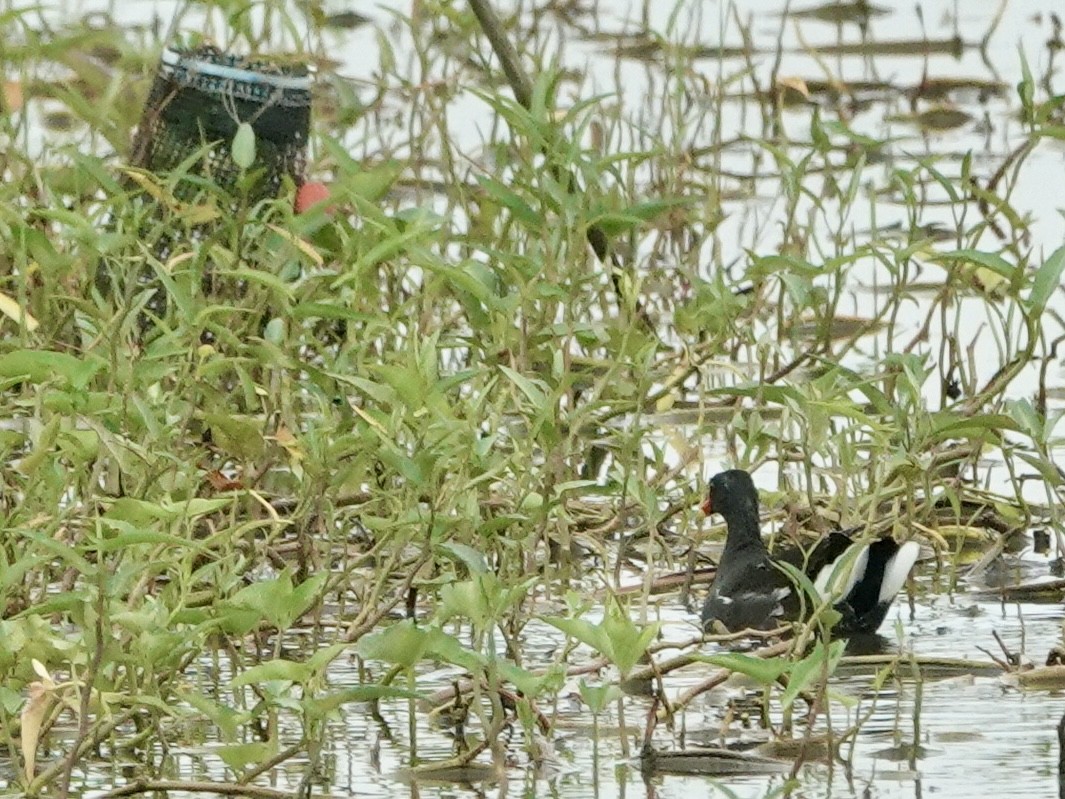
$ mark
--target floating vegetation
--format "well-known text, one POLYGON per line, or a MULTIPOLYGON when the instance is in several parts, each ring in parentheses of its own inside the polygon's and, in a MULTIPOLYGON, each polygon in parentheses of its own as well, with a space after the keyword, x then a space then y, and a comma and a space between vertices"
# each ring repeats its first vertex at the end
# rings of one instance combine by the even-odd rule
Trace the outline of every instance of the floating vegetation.
POLYGON ((741 774, 785 774, 791 771, 793 765, 786 760, 747 753, 734 752, 726 749, 690 749, 676 752, 659 752, 650 750, 641 754, 641 765, 644 770, 654 774, 695 775, 719 777, 741 774))
POLYGON ((790 10, 788 16, 795 18, 807 18, 834 23, 853 23, 865 26, 872 18, 884 16, 890 13, 888 9, 874 5, 864 0, 856 0, 852 2, 836 2, 790 10))
POLYGON ((947 106, 942 106, 928 109, 915 114, 892 117, 892 121, 900 121, 912 123, 923 130, 937 132, 953 130, 969 123, 973 119, 970 114, 962 110, 947 106))

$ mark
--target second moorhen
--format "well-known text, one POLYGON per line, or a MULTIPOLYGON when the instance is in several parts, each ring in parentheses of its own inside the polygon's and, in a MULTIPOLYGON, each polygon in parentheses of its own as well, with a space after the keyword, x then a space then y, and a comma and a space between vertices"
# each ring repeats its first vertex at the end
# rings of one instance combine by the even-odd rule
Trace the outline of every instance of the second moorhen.
MULTIPOLYGON (((797 549, 783 552, 775 558, 770 555, 760 533, 758 494, 749 472, 735 469, 719 473, 711 479, 707 498, 701 509, 707 514, 720 513, 726 521, 727 537, 714 582, 702 610, 703 628, 709 630, 718 623, 729 631, 774 629, 789 620, 798 618, 802 609, 801 590, 775 561, 783 561, 803 570, 822 594, 839 561, 855 544, 846 532, 834 532, 822 539, 806 557, 797 549)), ((901 545, 891 538, 882 538, 861 547, 852 557, 850 570, 845 579, 832 581, 839 587, 834 607, 842 615, 833 630, 840 635, 873 633, 882 623, 895 596, 904 584, 919 554, 919 544, 911 541, 901 545)))

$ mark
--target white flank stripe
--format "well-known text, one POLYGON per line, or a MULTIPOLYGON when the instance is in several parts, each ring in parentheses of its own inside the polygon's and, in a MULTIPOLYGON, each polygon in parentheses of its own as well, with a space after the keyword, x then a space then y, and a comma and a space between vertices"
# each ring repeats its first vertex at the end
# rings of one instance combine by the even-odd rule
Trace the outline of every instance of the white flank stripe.
POLYGON ((863 578, 868 565, 869 549, 868 545, 862 545, 859 552, 854 549, 859 545, 853 545, 835 560, 823 567, 818 574, 814 584, 820 596, 846 597, 856 584, 863 578), (842 573, 844 569, 848 569, 846 576, 842 573), (837 586, 843 586, 837 590, 837 586))
MULTIPOLYGON (((844 597, 848 596, 854 586, 864 578, 867 569, 869 556, 869 545, 863 545, 858 555, 854 558, 852 567, 840 596, 844 597)), ((846 552, 841 559, 848 557, 846 552)))
POLYGON ((833 564, 830 563, 822 568, 814 581, 814 585, 819 595, 823 596, 828 592, 829 580, 832 576, 833 564))
POLYGON ((897 553, 889 561, 886 566, 878 599, 880 603, 890 602, 903 586, 920 553, 920 545, 913 540, 902 545, 897 553))

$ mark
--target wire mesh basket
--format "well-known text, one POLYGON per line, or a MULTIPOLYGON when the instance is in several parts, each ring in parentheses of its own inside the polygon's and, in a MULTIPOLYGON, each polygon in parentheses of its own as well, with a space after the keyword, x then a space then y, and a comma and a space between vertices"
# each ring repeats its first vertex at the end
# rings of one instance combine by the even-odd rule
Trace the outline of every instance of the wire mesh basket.
POLYGON ((311 101, 311 78, 305 65, 292 64, 282 65, 261 58, 230 55, 209 44, 193 49, 168 48, 164 52, 134 140, 132 164, 154 172, 171 171, 203 147, 208 148, 195 171, 219 185, 233 191, 243 171, 233 160, 231 144, 241 123, 249 123, 255 132, 256 160, 252 168, 260 174, 249 194, 252 201, 278 195, 285 174, 298 184, 302 181, 310 123, 311 101))
MULTIPOLYGON (((297 187, 303 183, 311 114, 311 75, 306 65, 258 56, 241 56, 227 53, 212 45, 193 47, 171 46, 164 51, 133 140, 131 165, 161 178, 180 170, 177 180, 168 180, 166 192, 146 193, 139 218, 132 222, 143 245, 160 264, 165 264, 184 244, 201 242, 242 203, 253 204, 279 195, 287 176, 297 187), (212 220, 204 221, 181 214, 176 205, 191 203, 206 192, 220 207, 212 220), (254 132, 252 163, 238 163, 234 156, 234 140, 242 126, 254 132)), ((155 289, 143 310, 160 316, 167 308, 166 294, 156 274, 160 266, 144 265, 143 258, 132 257, 98 265, 96 287, 105 295, 124 294, 128 299, 148 286, 155 289)), ((213 293, 213 269, 201 259, 196 268, 203 268, 202 291, 213 293)))

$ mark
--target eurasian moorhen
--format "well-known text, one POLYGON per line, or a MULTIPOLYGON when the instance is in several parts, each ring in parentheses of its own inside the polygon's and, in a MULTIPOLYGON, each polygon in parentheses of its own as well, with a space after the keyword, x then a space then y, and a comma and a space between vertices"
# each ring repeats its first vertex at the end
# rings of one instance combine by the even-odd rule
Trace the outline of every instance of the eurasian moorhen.
MULTIPOLYGON (((730 631, 749 629, 773 629, 786 620, 798 618, 802 606, 801 591, 774 561, 783 561, 803 570, 823 594, 838 560, 855 544, 848 536, 856 530, 831 533, 820 541, 806 557, 797 549, 783 552, 774 558, 770 556, 759 530, 758 493, 748 472, 736 469, 718 473, 711 479, 707 498, 701 509, 707 514, 718 513, 725 518, 727 529, 726 543, 711 591, 702 609, 703 629, 711 629, 715 621, 730 631)), ((919 545, 913 541, 900 545, 891 538, 883 538, 864 546, 853 556, 851 569, 846 580, 834 581, 840 588, 835 608, 842 616, 833 630, 838 634, 847 635, 875 632, 884 619, 896 593, 901 589, 919 554, 919 545)))

